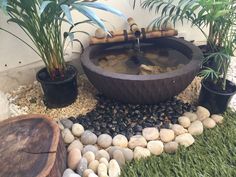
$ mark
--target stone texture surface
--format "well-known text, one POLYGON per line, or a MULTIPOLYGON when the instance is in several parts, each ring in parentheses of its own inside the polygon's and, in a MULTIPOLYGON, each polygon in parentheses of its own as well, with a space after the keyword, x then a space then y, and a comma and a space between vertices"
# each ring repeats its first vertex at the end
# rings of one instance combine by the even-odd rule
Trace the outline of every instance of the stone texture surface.
POLYGON ((93 152, 95 155, 98 150, 98 147, 94 145, 87 145, 85 146, 84 147, 82 151, 82 154, 84 154, 89 151, 93 152))
POLYGON ((166 143, 171 141, 174 140, 175 136, 174 131, 169 129, 161 129, 160 132, 160 137, 161 141, 165 142, 166 143))
POLYGON ((172 142, 166 143, 164 146, 164 151, 167 153, 175 153, 178 149, 178 143, 173 141, 172 142))
POLYGON ((185 116, 182 116, 178 118, 178 120, 179 124, 183 126, 184 128, 188 128, 189 127, 191 122, 189 118, 185 116))
POLYGON ((188 147, 192 145, 195 141, 191 134, 189 133, 184 133, 186 134, 182 134, 176 137, 175 140, 175 141, 181 145, 186 146, 184 147, 188 147))
POLYGON ((119 177, 119 176, 121 172, 120 166, 119 165, 117 161, 113 159, 109 162, 109 169, 108 167, 109 171, 109 177, 119 177))
POLYGON ((198 117, 199 120, 202 121, 207 118, 210 117, 210 112, 205 108, 201 106, 198 106, 197 109, 196 113, 198 117))
POLYGON ((211 115, 211 118, 218 124, 222 124, 223 122, 223 118, 224 120, 223 116, 214 114, 215 115, 211 115))
POLYGON ((96 143, 97 141, 97 136, 95 134, 88 130, 84 131, 84 132, 81 136, 81 142, 85 145, 90 145, 88 144, 92 145, 96 143))
POLYGON ((113 159, 115 159, 118 163, 120 167, 123 167, 125 164, 125 158, 122 151, 120 150, 115 150, 113 154, 113 159))
POLYGON ((71 149, 76 148, 80 149, 82 152, 83 148, 83 144, 79 141, 81 140, 76 139, 78 140, 75 140, 68 146, 67 151, 69 152, 71 149))
POLYGON ((183 125, 175 124, 171 126, 171 128, 174 132, 176 136, 177 134, 177 136, 184 133, 187 133, 187 129, 186 129, 182 126, 183 125))
POLYGON ((147 147, 151 153, 151 154, 158 155, 159 155, 163 152, 164 148, 163 142, 157 140, 155 141, 149 141, 147 145, 147 147))
POLYGON ((74 137, 70 130, 71 129, 65 128, 66 129, 62 130, 62 137, 64 141, 64 142, 68 144, 73 142, 75 138, 74 137))
POLYGON ((98 137, 97 142, 97 143, 100 147, 105 149, 111 146, 112 142, 112 137, 110 135, 106 134, 102 134, 98 137))
POLYGON ((79 162, 77 166, 76 171, 80 176, 83 176, 84 171, 88 168, 88 163, 86 158, 82 157, 79 162))
POLYGON ((216 122, 214 120, 210 118, 207 118, 202 121, 202 122, 204 126, 205 127, 210 129, 215 127, 216 126, 216 122))
POLYGON ((154 127, 149 127, 151 128, 145 128, 142 130, 142 134, 143 136, 147 141, 152 140, 157 140, 159 137, 159 133, 158 129, 154 127))
POLYGON ((192 122, 198 119, 198 117, 196 113, 189 112, 185 112, 183 115, 189 118, 191 122, 192 122))
POLYGON ((72 128, 72 132, 74 136, 80 137, 84 132, 84 127, 80 124, 76 123, 74 124, 73 124, 72 128))
POLYGON ((68 159, 67 164, 68 162, 68 167, 73 170, 74 170, 76 169, 79 162, 81 158, 81 151, 77 148, 73 148, 68 154, 68 159))
POLYGON ((136 147, 134 150, 134 158, 135 160, 139 160, 141 158, 145 158, 151 155, 150 151, 146 148, 140 147, 136 147))
POLYGON ((124 148, 128 146, 128 142, 127 138, 123 135, 119 135, 121 134, 117 135, 113 138, 112 144, 115 146, 124 147, 124 148))
POLYGON ((95 160, 95 154, 93 152, 89 151, 84 154, 83 155, 83 156, 87 161, 89 163, 95 160))
POLYGON ((198 120, 197 120, 193 122, 192 122, 189 128, 188 129, 188 130, 191 135, 196 135, 194 136, 201 135, 202 134, 204 129, 203 126, 202 122, 198 120))
POLYGON ((147 143, 146 139, 142 136, 140 135, 134 135, 136 136, 132 136, 130 139, 128 144, 129 148, 133 149, 138 146, 142 147, 146 147, 147 143))
POLYGON ((105 158, 109 161, 110 160, 110 156, 108 152, 106 150, 102 149, 98 151, 97 152, 95 155, 95 159, 99 161, 100 159, 104 157, 105 158))
POLYGON ((95 161, 90 162, 88 166, 88 168, 92 170, 96 173, 97 173, 97 169, 99 164, 99 161, 97 160, 93 160, 95 161))

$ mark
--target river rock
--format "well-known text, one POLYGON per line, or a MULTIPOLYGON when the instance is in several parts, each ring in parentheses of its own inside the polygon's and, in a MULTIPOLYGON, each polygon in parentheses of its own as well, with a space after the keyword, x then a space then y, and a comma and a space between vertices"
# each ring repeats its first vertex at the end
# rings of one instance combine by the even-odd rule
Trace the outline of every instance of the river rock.
POLYGON ((195 136, 200 135, 202 134, 204 129, 203 130, 203 125, 201 121, 199 120, 195 120, 197 121, 192 122, 189 128, 188 127, 188 131, 191 135, 195 136))
POLYGON ((121 150, 124 148, 117 146, 112 146, 106 149, 106 150, 109 154, 111 159, 113 156, 113 154, 115 150, 121 150))
POLYGON ((142 134, 144 138, 148 141, 151 140, 155 140, 159 138, 159 133, 158 129, 154 127, 149 127, 151 128, 145 128, 142 130, 142 134))
POLYGON ((119 166, 118 162, 114 159, 112 159, 109 163, 109 169, 108 167, 109 171, 109 177, 119 177, 119 176, 121 172, 120 166, 119 166))
POLYGON ((75 138, 74 137, 70 130, 67 128, 63 130, 62 131, 62 137, 63 139, 66 144, 69 144, 73 142, 75 138))
POLYGON ((88 130, 84 131, 84 132, 81 136, 81 142, 85 145, 90 145, 88 144, 92 145, 96 143, 97 141, 97 136, 95 134, 88 130))
POLYGON ((151 155, 150 151, 146 148, 140 147, 136 147, 134 150, 134 159, 136 160, 137 158, 137 160, 141 158, 145 158, 151 155))
POLYGON ((75 171, 81 176, 83 176, 83 172, 88 168, 88 163, 86 158, 82 157, 79 162, 77 166, 77 170, 75 171))
POLYGON ((173 140, 174 140, 175 136, 174 131, 169 129, 161 129, 160 132, 160 137, 161 141, 165 142, 169 142, 173 140))
POLYGON ((193 122, 198 119, 197 114, 195 113, 189 112, 185 112, 183 115, 189 118, 191 122, 193 122))
POLYGON ((68 167, 73 170, 75 170, 81 158, 81 151, 77 148, 73 148, 68 154, 68 159, 67 164, 68 162, 68 167))
POLYGON ((112 144, 115 146, 123 147, 124 148, 128 146, 128 141, 126 137, 123 135, 120 134, 116 135, 113 139, 112 144))
POLYGON ((90 162, 88 166, 88 168, 94 171, 94 173, 97 173, 97 169, 99 164, 99 161, 97 160, 93 160, 95 161, 90 162))
POLYGON ((112 137, 110 135, 106 134, 102 134, 98 137, 97 142, 97 143, 100 147, 105 149, 111 146, 112 142, 112 137))
POLYGON ((102 157, 106 158, 109 162, 110 158, 110 156, 108 152, 105 150, 104 149, 97 151, 97 152, 95 156, 95 159, 99 161, 102 157))
POLYGON ((185 129, 182 125, 176 124, 175 124, 171 126, 171 128, 174 132, 176 136, 186 133, 187 133, 187 129, 185 129))
POLYGON ((183 126, 184 128, 188 128, 189 127, 191 122, 189 118, 185 116, 182 116, 178 118, 178 120, 179 124, 183 126))
POLYGON ((72 132, 74 136, 80 137, 84 132, 84 128, 81 124, 77 123, 73 124, 72 128, 72 132))
POLYGON ((91 169, 86 169, 83 173, 83 177, 88 177, 89 175, 90 174, 95 172, 91 169))
POLYGON ((121 168, 122 167, 125 165, 125 158, 122 151, 118 150, 115 150, 113 154, 113 159, 115 159, 117 161, 121 168))
POLYGON ((210 112, 205 108, 201 106, 198 106, 197 109, 196 113, 198 117, 199 120, 202 121, 205 119, 210 117, 210 112))
POLYGON ((99 177, 94 173, 90 173, 88 177, 99 177))
POLYGON ((75 174, 74 171, 69 168, 67 168, 64 172, 62 177, 68 177, 72 174, 75 174))
POLYGON ((103 163, 104 164, 108 167, 109 163, 107 159, 103 157, 101 159, 100 157, 99 163, 103 163))
POLYGON ((188 147, 193 144, 195 140, 194 139, 190 133, 184 133, 186 134, 182 134, 176 137, 175 140, 175 141, 181 145, 186 146, 184 147, 188 147))
POLYGON ((102 163, 100 163, 98 167, 98 171, 97 169, 98 173, 98 176, 101 177, 108 177, 108 169, 106 165, 102 163))
POLYGON ((163 152, 164 147, 163 142, 162 142, 158 140, 154 141, 149 141, 147 145, 148 150, 152 153, 150 154, 159 155, 163 152))
POLYGON ((136 136, 132 136, 130 139, 128 144, 129 148, 133 149, 138 146, 142 147, 146 147, 147 143, 146 139, 141 135, 134 135, 136 136))
POLYGON ((216 126, 216 122, 214 120, 210 118, 207 118, 202 121, 202 122, 204 126, 205 127, 210 129, 215 127, 216 126))
POLYGON ((59 121, 61 120, 58 120, 57 123, 60 130, 64 130, 65 129, 64 125, 59 121))
POLYGON ((214 115, 211 116, 211 117, 215 122, 220 124, 223 123, 223 118, 224 120, 223 116, 214 114, 214 115))
POLYGON ((63 124, 64 128, 71 129, 73 125, 73 122, 71 120, 67 119, 62 119, 59 121, 63 124))
POLYGON ((73 148, 77 148, 81 150, 82 152, 83 148, 83 144, 79 141, 81 140, 76 139, 78 140, 75 140, 68 146, 67 150, 68 152, 72 150, 73 148))
POLYGON ((177 151, 178 147, 178 143, 173 141, 172 142, 166 143, 164 146, 164 151, 167 153, 175 153, 177 151))
POLYGON ((82 153, 83 154, 84 154, 89 151, 93 152, 95 155, 98 150, 98 147, 93 145, 87 145, 83 148, 82 153))
POLYGON ((87 161, 89 164, 90 162, 95 160, 95 154, 93 152, 89 151, 87 152, 83 155, 84 159, 85 157, 87 161))
POLYGON ((131 149, 127 148, 123 148, 122 151, 126 161, 132 161, 134 154, 133 156, 133 151, 131 149))

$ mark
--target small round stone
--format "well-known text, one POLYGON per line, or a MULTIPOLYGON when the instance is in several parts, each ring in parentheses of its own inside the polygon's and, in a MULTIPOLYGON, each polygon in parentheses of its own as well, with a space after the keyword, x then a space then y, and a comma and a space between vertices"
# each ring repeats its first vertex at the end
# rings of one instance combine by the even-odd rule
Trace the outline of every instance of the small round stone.
POLYGON ((122 151, 126 161, 132 161, 133 159, 133 151, 131 149, 127 148, 123 148, 122 151))
POLYGON ((88 177, 99 177, 94 173, 90 173, 88 177))
POLYGON ((151 140, 155 140, 159 138, 159 132, 157 128, 151 127, 149 128, 145 128, 142 130, 142 134, 144 138, 148 141, 151 140))
POLYGON ((75 174, 74 171, 69 168, 67 168, 64 172, 62 177, 68 177, 72 174, 75 174))
POLYGON ((106 165, 102 163, 100 163, 98 167, 98 171, 97 169, 98 173, 97 171, 99 177, 108 177, 107 172, 108 174, 108 169, 106 165))
POLYGON ((82 153, 83 154, 84 154, 89 151, 93 152, 95 155, 98 150, 98 147, 93 145, 87 145, 83 148, 82 153))
POLYGON ((174 131, 169 129, 161 129, 160 132, 160 137, 161 141, 166 142, 166 143, 171 141, 174 140, 175 136, 174 131))
POLYGON ((104 164, 108 167, 109 163, 107 159, 103 157, 101 159, 100 157, 99 163, 103 163, 104 164))
POLYGON ((61 121, 57 121, 58 127, 61 129, 59 130, 64 130, 65 128, 63 124, 62 125, 61 121))
POLYGON ((95 160, 95 154, 93 152, 89 151, 87 152, 83 155, 84 159, 85 157, 87 161, 89 164, 90 162, 95 160))
POLYGON ((110 135, 106 134, 102 134, 98 137, 97 142, 97 143, 100 147, 105 149, 109 147, 110 145, 111 147, 112 141, 112 137, 110 135))
POLYGON ((197 114, 195 113, 189 112, 185 112, 183 115, 189 118, 191 122, 193 122, 198 119, 197 114))
POLYGON ((113 146, 109 147, 106 151, 109 153, 111 159, 113 156, 113 154, 115 150, 120 150, 124 149, 118 146, 113 146))
POLYGON ((68 154, 68 159, 67 164, 68 162, 68 167, 73 170, 75 170, 81 158, 81 151, 77 148, 73 148, 68 154))
POLYGON ((210 117, 210 112, 205 108, 201 106, 198 106, 197 109, 196 113, 198 117, 199 120, 202 121, 207 118, 210 117))
POLYGON ((99 161, 97 160, 93 160, 95 161, 90 162, 88 166, 88 168, 94 171, 94 173, 97 173, 97 169, 99 164, 99 161))
POLYGON ((151 155, 150 151, 146 148, 140 147, 135 147, 134 152, 134 159, 137 160, 135 159, 139 160, 141 158, 145 158, 151 155))
POLYGON ((113 154, 113 159, 115 159, 118 163, 120 166, 121 167, 123 167, 125 164, 125 158, 122 152, 123 151, 117 150, 115 150, 113 154))
POLYGON ((210 118, 207 118, 202 121, 202 122, 204 126, 205 127, 210 129, 215 127, 216 126, 216 122, 214 120, 210 118))
POLYGON ((81 140, 76 139, 78 140, 74 140, 68 147, 67 150, 68 152, 72 150, 70 149, 76 148, 80 149, 82 152, 83 148, 83 144, 79 141, 81 140))
POLYGON ((86 169, 83 173, 83 177, 88 177, 90 173, 94 173, 95 172, 91 169, 86 169))
POLYGON ((200 135, 202 134, 204 129, 203 126, 202 122, 199 120, 195 120, 197 121, 192 122, 189 128, 188 127, 188 131, 191 135, 195 136, 200 135))
POLYGON ((171 128, 174 132, 176 136, 177 134, 177 136, 181 134, 187 133, 187 129, 186 129, 182 126, 183 125, 175 124, 171 126, 171 128))
POLYGON ((146 147, 147 143, 146 139, 141 135, 134 135, 136 136, 132 136, 130 139, 128 144, 129 148, 133 149, 138 146, 142 147, 146 147))
POLYGON ((214 114, 214 115, 211 116, 211 117, 215 122, 220 124, 223 123, 223 118, 224 120, 223 116, 214 114))
POLYGON ((81 124, 77 123, 76 123, 74 124, 73 124, 72 128, 72 132, 74 136, 80 137, 83 133, 84 132, 84 128, 81 124))
POLYGON ((73 122, 71 120, 67 119, 62 119, 59 121, 63 124, 64 128, 71 129, 73 125, 73 122))
POLYGON ((120 166, 119 166, 118 162, 114 159, 113 159, 109 162, 109 166, 108 170, 109 168, 108 174, 109 172, 109 177, 119 177, 119 176, 121 172, 120 166))
POLYGON ((92 145, 96 143, 97 141, 97 136, 95 134, 88 130, 84 131, 84 132, 81 136, 81 140, 82 144, 86 145, 90 145, 88 144, 92 145))
POLYGON ((63 130, 62 131, 62 137, 63 139, 66 144, 69 144, 73 142, 75 138, 74 137, 70 130, 67 128, 63 130))
POLYGON ((190 133, 184 133, 186 134, 182 134, 178 136, 175 138, 175 142, 179 143, 179 144, 184 146, 187 147, 188 147, 193 144, 195 140, 194 139, 190 133))
POLYGON ((158 140, 154 141, 149 141, 147 145, 147 147, 151 153, 152 154, 156 155, 160 155, 163 151, 164 147, 163 142, 162 142, 158 140))
POLYGON ((178 143, 176 142, 168 142, 170 143, 166 143, 164 146, 164 151, 167 153, 175 153, 177 151, 178 147, 178 143))
POLYGON ((95 159, 98 160, 99 160, 104 157, 105 158, 109 161, 110 160, 110 156, 108 152, 107 151, 102 149, 102 150, 97 151, 96 156, 95 154, 95 159))
POLYGON ((126 137, 123 135, 120 134, 116 135, 113 139, 112 144, 115 146, 123 147, 124 148, 128 146, 128 141, 126 137))
POLYGON ((79 162, 77 166, 76 172, 81 176, 82 176, 84 171, 87 169, 88 165, 87 159, 83 157, 82 157, 79 162))
POLYGON ((188 128, 190 126, 191 122, 189 118, 185 116, 182 116, 178 118, 178 120, 179 124, 183 126, 184 128, 188 128))

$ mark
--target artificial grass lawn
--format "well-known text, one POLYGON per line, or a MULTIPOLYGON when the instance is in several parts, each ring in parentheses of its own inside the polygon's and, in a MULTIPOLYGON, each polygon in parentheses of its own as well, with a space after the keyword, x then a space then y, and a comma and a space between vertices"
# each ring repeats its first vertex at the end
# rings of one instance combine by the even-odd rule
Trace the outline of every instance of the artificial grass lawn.
POLYGON ((203 134, 195 138, 195 142, 191 147, 185 148, 181 147, 175 154, 163 154, 159 156, 152 156, 148 158, 137 161, 133 161, 127 165, 122 171, 121 177, 176 177, 174 176, 183 177, 236 177, 236 114, 229 111, 224 115, 224 123, 210 130, 204 130, 203 134))

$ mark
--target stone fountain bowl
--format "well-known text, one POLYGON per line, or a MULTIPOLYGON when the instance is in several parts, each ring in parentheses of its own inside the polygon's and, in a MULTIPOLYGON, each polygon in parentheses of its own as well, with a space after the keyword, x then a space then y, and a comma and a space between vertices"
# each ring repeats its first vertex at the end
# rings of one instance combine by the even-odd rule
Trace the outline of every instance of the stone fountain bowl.
POLYGON ((86 75, 91 83, 102 93, 109 98, 117 100, 125 103, 136 104, 154 104, 168 99, 178 94, 184 90, 192 81, 198 72, 200 68, 201 62, 203 55, 200 49, 191 43, 179 38, 171 37, 162 37, 164 38, 149 39, 142 42, 151 44, 157 46, 166 47, 174 49, 180 52, 186 56, 190 61, 184 66, 180 69, 174 70, 170 72, 163 73, 154 75, 137 75, 121 74, 107 71, 97 66, 91 61, 94 56, 101 56, 104 50, 111 47, 118 46, 127 45, 127 42, 122 43, 108 44, 102 44, 94 45, 87 47, 82 55, 81 60, 82 66, 86 75))

